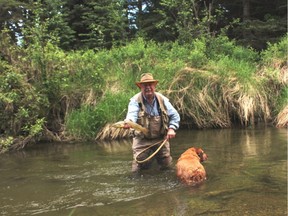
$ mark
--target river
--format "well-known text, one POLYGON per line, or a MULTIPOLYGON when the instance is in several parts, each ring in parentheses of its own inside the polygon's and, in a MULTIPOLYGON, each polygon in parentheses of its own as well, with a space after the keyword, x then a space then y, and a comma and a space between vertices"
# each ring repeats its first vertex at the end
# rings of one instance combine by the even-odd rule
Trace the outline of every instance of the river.
POLYGON ((42 215, 48 216, 65 215, 70 216, 111 215, 170 216, 219 215, 287 216, 287 129, 280 129, 269 127, 251 129, 179 130, 175 139, 171 140, 171 152, 175 163, 180 154, 190 147, 201 147, 208 156, 208 160, 203 163, 207 173, 207 180, 199 186, 185 186, 177 180, 174 170, 158 171, 156 166, 145 172, 139 178, 135 178, 130 174, 132 156, 131 147, 131 142, 127 140, 109 142, 69 143, 39 143, 19 152, 7 153, 0 155, 0 190, 1 198, 0 215, 42 215))

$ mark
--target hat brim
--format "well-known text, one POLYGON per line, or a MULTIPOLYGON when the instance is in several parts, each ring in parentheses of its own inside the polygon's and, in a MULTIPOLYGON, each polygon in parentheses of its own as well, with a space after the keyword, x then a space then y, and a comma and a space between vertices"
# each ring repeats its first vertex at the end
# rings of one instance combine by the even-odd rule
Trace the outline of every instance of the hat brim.
POLYGON ((141 88, 141 84, 149 83, 153 83, 157 84, 158 82, 158 80, 150 80, 150 81, 136 82, 135 84, 140 88, 141 88))

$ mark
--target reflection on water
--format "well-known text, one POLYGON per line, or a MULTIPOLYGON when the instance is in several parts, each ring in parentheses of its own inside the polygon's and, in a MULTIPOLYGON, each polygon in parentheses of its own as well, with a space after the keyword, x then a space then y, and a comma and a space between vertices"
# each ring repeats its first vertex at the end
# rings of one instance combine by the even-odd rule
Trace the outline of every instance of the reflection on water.
POLYGON ((287 215, 287 133, 286 129, 263 128, 259 129, 252 129, 179 131, 177 137, 171 141, 171 150, 174 161, 189 147, 194 146, 203 148, 210 158, 204 164, 207 174, 207 181, 196 187, 186 187, 177 181, 174 170, 158 171, 155 167, 147 171, 139 178, 133 178, 130 172, 132 155, 130 141, 119 141, 95 143, 60 144, 39 144, 25 151, 0 155, 0 184, 1 198, 0 215, 122 215, 242 215, 287 215))
POLYGON ((112 140, 114 141, 97 142, 97 145, 99 145, 99 147, 108 153, 116 153, 116 154, 120 152, 129 152, 131 149, 132 144, 131 140, 122 140, 120 141, 116 140, 112 140))

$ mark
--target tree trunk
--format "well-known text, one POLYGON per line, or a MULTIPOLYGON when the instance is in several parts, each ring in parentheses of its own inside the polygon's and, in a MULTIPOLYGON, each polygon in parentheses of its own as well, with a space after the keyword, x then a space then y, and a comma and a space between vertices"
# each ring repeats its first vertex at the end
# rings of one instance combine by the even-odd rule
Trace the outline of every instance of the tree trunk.
POLYGON ((242 0, 243 6, 243 22, 248 21, 250 18, 250 0, 242 0))

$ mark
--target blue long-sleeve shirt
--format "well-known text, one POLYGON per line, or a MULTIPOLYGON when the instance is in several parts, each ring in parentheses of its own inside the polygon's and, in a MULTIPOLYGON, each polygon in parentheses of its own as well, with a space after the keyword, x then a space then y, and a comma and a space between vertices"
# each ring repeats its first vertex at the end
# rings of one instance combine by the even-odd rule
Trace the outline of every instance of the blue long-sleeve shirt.
MULTIPOLYGON (((180 115, 170 102, 168 98, 160 94, 162 96, 164 104, 167 110, 167 114, 169 117, 169 123, 168 127, 173 129, 176 130, 179 128, 180 119, 180 115)), ((131 98, 128 107, 128 111, 126 117, 127 120, 132 120, 130 121, 136 122, 138 117, 138 112, 140 111, 140 107, 138 103, 138 94, 137 94, 131 98)), ((144 105, 146 109, 146 112, 152 116, 158 116, 160 115, 158 107, 158 103, 156 101, 156 97, 154 97, 153 104, 154 105, 150 105, 145 98, 144 96, 143 99, 144 105)))

